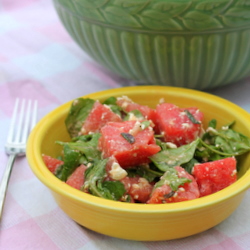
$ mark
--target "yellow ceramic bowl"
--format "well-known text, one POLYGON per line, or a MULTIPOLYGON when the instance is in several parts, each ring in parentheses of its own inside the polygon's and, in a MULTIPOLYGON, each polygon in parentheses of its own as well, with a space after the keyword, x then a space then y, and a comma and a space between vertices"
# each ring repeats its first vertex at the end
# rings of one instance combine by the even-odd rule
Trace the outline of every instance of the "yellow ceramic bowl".
MULTIPOLYGON (((232 185, 212 195, 194 200, 172 204, 130 204, 107 200, 87 194, 73 188, 62 182, 51 174, 43 162, 41 155, 44 153, 52 156, 56 156, 61 152, 61 147, 55 144, 55 140, 68 140, 69 138, 64 125, 64 121, 71 104, 71 101, 54 110, 43 118, 37 125, 30 136, 27 147, 27 155, 28 161, 34 173, 51 191, 57 203, 66 214, 82 226, 103 234, 111 236, 125 239, 145 241, 153 241, 174 239, 193 235, 208 229, 218 224, 228 217, 238 206, 242 200, 245 192, 250 185, 250 153, 240 159, 240 165, 239 180, 232 185)), ((234 104, 218 97, 205 93, 193 90, 173 87, 153 86, 142 86, 138 87, 128 87, 104 91, 84 96, 90 98, 103 100, 111 96, 116 96, 127 95, 135 101, 153 107, 158 103, 160 98, 164 98, 166 102, 171 102, 182 107, 195 106, 199 107, 205 114, 205 124, 212 118, 218 119, 219 125, 224 125, 234 120, 237 121, 235 129, 250 137, 250 114, 234 104)))

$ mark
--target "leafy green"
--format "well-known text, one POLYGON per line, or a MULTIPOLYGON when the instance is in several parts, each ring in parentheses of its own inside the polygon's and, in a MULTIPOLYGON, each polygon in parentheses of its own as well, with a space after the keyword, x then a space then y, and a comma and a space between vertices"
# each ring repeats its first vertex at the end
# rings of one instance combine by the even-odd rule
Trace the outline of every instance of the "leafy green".
POLYGON ((199 138, 189 144, 181 146, 177 148, 167 148, 150 157, 152 161, 160 170, 165 172, 169 167, 180 166, 180 165, 188 162, 192 159, 197 146, 199 142, 199 138))
POLYGON ((56 141, 56 143, 65 146, 63 145, 67 145, 70 149, 77 151, 81 153, 83 158, 82 159, 81 163, 83 163, 87 164, 88 162, 92 162, 95 160, 101 159, 101 152, 97 149, 99 137, 100 137, 100 133, 94 133, 96 134, 87 135, 74 138, 74 140, 70 142, 66 142, 56 141), (86 162, 83 160, 86 159, 86 162))
POLYGON ((216 145, 224 152, 237 156, 238 155, 244 154, 246 152, 250 150, 250 139, 247 137, 231 129, 226 129, 228 130, 220 130, 218 135, 215 140, 216 145))
POLYGON ((96 196, 104 198, 111 200, 116 200, 120 199, 123 194, 125 193, 125 189, 124 185, 120 182, 115 180, 112 184, 108 181, 104 181, 104 180, 106 176, 106 166, 108 159, 104 159, 94 163, 94 164, 85 171, 85 180, 84 184, 82 188, 83 191, 87 191, 96 196))
POLYGON ((190 161, 183 164, 180 166, 182 167, 190 174, 192 174, 192 170, 195 164, 198 163, 199 163, 197 159, 193 158, 190 160, 190 161))
POLYGON ((117 99, 116 97, 110 97, 108 98, 102 102, 102 104, 111 105, 116 105, 117 99))
POLYGON ((163 175, 163 172, 156 171, 149 167, 150 166, 143 165, 139 165, 141 166, 137 166, 134 168, 130 168, 126 169, 127 172, 129 177, 135 177, 139 176, 144 178, 151 182, 160 177, 163 175))
POLYGON ((67 179, 74 171, 79 165, 79 162, 81 155, 79 152, 71 148, 66 144, 65 146, 64 144, 64 151, 63 149, 64 155, 63 159, 64 163, 59 171, 57 171, 56 176, 63 181, 66 181, 67 179))
POLYGON ((93 106, 95 102, 96 101, 88 98, 84 99, 85 98, 79 98, 74 100, 70 108, 70 110, 67 117, 65 121, 65 124, 69 134, 72 137, 77 137, 82 127, 83 123, 87 117, 93 106))
POLYGON ((250 151, 250 139, 244 135, 236 131, 231 128, 233 126, 234 122, 224 126, 220 129, 216 130, 216 121, 212 120, 209 124, 210 125, 200 141, 200 143, 196 150, 195 155, 198 159, 202 159, 205 161, 217 160, 222 158, 241 155, 249 151, 250 151))
POLYGON ((121 199, 121 198, 124 194, 126 191, 125 186, 124 188, 124 184, 119 181, 105 181, 102 183, 102 187, 107 190, 109 190, 109 191, 116 201, 117 200, 121 199))
POLYGON ((151 125, 151 122, 147 120, 141 122, 142 126, 141 126, 143 130, 147 128, 151 125))
POLYGON ((173 191, 177 191, 178 187, 186 183, 188 183, 192 181, 192 180, 183 177, 179 177, 178 174, 177 170, 174 168, 168 167, 167 169, 159 181, 155 184, 154 189, 155 189, 164 185, 169 185, 170 187, 173 191))
POLYGON ((111 111, 119 115, 120 117, 122 114, 122 109, 121 107, 117 105, 117 98, 115 97, 109 97, 109 98, 105 100, 102 104, 106 105, 110 107, 111 111))
POLYGON ((138 110, 133 110, 129 112, 128 111, 125 117, 124 118, 125 122, 126 120, 130 120, 131 115, 132 115, 139 119, 140 121, 140 119, 144 119, 144 117, 140 111, 138 110))

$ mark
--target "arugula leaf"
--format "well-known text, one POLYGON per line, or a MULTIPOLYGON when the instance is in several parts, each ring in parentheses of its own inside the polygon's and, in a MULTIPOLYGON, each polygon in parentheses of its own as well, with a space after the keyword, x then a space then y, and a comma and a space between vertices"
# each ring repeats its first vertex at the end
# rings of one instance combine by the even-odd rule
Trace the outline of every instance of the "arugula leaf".
POLYGON ((134 168, 130 168, 126 169, 127 172, 129 177, 134 177, 138 176, 142 177, 146 179, 150 182, 154 181, 157 178, 161 177, 163 174, 162 172, 158 172, 152 169, 149 166, 141 165, 134 168))
POLYGON ((110 97, 104 101, 103 104, 110 105, 116 105, 117 99, 116 97, 110 97))
POLYGON ((75 150, 81 153, 83 158, 81 159, 82 161, 80 162, 84 163, 92 162, 95 160, 101 159, 101 153, 98 149, 97 151, 98 142, 100 135, 100 133, 95 133, 95 134, 78 137, 77 136, 78 140, 69 142, 66 142, 56 141, 57 144, 62 145, 66 145, 73 150, 75 150))
POLYGON ((215 158, 213 157, 220 158, 240 155, 250 151, 250 138, 249 138, 242 134, 237 132, 230 128, 234 123, 230 123, 230 124, 222 127, 221 129, 217 130, 210 126, 206 133, 204 134, 199 144, 203 147, 198 147, 196 154, 199 157, 206 157, 210 160, 215 158))
MULTIPOLYGON (((161 150, 167 150, 168 148, 167 144, 165 143, 167 142, 164 142, 160 139, 157 138, 158 134, 157 137, 155 134, 155 141, 158 146, 160 146, 161 150)), ((158 136, 161 137, 163 136, 158 136)))
POLYGON ((155 189, 164 185, 169 185, 170 187, 173 191, 177 191, 179 186, 180 186, 184 184, 193 181, 187 178, 181 177, 178 176, 178 171, 174 168, 168 167, 166 171, 161 178, 160 181, 159 181, 155 184, 154 189, 155 189))
POLYGON ((189 144, 181 146, 177 148, 169 148, 165 149, 150 157, 150 158, 157 168, 164 172, 170 167, 179 166, 190 161, 193 158, 195 151, 200 139, 199 138, 189 144))
POLYGON ((213 145, 205 144, 201 139, 200 144, 197 148, 195 152, 195 158, 203 162, 212 161, 218 160, 224 158, 229 156, 227 155, 222 155, 222 152, 217 150, 217 148, 213 145))
POLYGON ((216 146, 220 148, 222 152, 223 152, 237 156, 238 155, 244 154, 246 152, 250 150, 250 139, 247 137, 231 129, 226 129, 228 130, 220 130, 219 133, 216 138, 215 141, 216 146))
POLYGON ((96 101, 88 98, 84 99, 85 98, 77 98, 79 99, 75 99, 72 104, 70 110, 66 119, 65 122, 66 127, 70 136, 72 137, 76 137, 81 129, 84 121, 85 121, 95 102, 96 101))
POLYGON ((117 98, 115 97, 109 97, 109 98, 105 100, 102 104, 109 106, 112 111, 113 112, 119 115, 120 117, 121 115, 122 108, 121 107, 117 105, 117 98))
POLYGON ((192 170, 195 164, 198 163, 199 163, 197 159, 193 158, 190 160, 190 161, 183 164, 180 166, 183 167, 190 175, 192 172, 192 170))
POLYGON ((94 163, 94 164, 85 171, 85 181, 82 190, 87 191, 96 196, 111 200, 119 200, 121 197, 125 192, 125 188, 123 184, 121 182, 115 181, 112 183, 108 181, 104 181, 104 180, 106 176, 106 166, 108 159, 104 159, 94 163))
POLYGON ((140 120, 144 119, 144 117, 140 111, 136 109, 129 112, 127 112, 126 116, 124 118, 125 122, 126 120, 130 120, 131 115, 132 115, 139 119, 140 120))
POLYGON ((102 184, 102 188, 106 189, 107 191, 108 189, 113 198, 114 196, 114 200, 120 200, 122 196, 123 196, 126 191, 125 186, 124 188, 124 184, 119 181, 104 181, 102 184))
POLYGON ((227 157, 236 156, 243 154, 250 151, 250 139, 244 135, 233 130, 232 127, 235 123, 234 121, 228 124, 223 126, 220 129, 216 130, 217 121, 214 119, 209 122, 208 130, 203 135, 197 148, 195 152, 195 157, 204 161, 212 161, 220 159, 227 157))
POLYGON ((97 196, 102 196, 97 194, 99 193, 99 192, 97 188, 97 182, 104 179, 106 172, 106 166, 108 159, 104 159, 96 162, 86 169, 85 174, 85 181, 83 186, 82 189, 86 191, 87 190, 96 195, 97 196))
POLYGON ((66 181, 67 179, 74 171, 80 164, 79 162, 81 155, 79 152, 74 150, 67 145, 64 145, 64 157, 63 159, 64 163, 59 171, 57 171, 56 176, 63 181, 66 181))
POLYGON ((213 119, 209 121, 208 127, 212 127, 212 128, 216 129, 217 124, 217 120, 215 119, 213 119))
POLYGON ((151 124, 151 122, 147 120, 141 122, 142 126, 141 125, 142 129, 143 130, 150 126, 151 124))

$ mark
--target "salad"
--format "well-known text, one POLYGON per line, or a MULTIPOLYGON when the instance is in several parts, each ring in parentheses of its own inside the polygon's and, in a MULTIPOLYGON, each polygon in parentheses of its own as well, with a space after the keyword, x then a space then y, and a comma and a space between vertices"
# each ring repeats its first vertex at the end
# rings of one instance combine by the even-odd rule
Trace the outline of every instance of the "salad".
POLYGON ((218 129, 216 119, 211 120, 206 126, 204 122, 204 114, 196 107, 181 108, 172 103, 168 103, 161 99, 154 109, 135 102, 126 96, 120 97, 111 97, 103 102, 87 98, 79 98, 73 101, 66 119, 65 124, 71 140, 66 142, 56 140, 56 143, 62 146, 62 154, 56 158, 42 154, 44 162, 50 171, 58 178, 69 185, 86 193, 103 198, 116 201, 134 203, 157 204, 179 202, 199 198, 219 191, 234 183, 237 179, 237 157, 250 151, 250 139, 233 129, 234 123, 226 124, 218 129))

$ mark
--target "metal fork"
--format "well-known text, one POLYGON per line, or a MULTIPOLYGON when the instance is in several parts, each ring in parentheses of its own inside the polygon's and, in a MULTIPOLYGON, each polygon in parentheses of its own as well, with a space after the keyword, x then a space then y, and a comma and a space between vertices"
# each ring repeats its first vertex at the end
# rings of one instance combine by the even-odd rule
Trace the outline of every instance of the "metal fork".
POLYGON ((6 194, 10 176, 16 157, 20 156, 24 156, 26 152, 26 142, 29 134, 33 127, 35 126, 37 117, 37 101, 28 100, 22 100, 16 99, 14 109, 11 120, 10 127, 7 139, 5 146, 5 150, 9 157, 6 168, 3 175, 0 185, 0 220, 1 218, 6 194))

